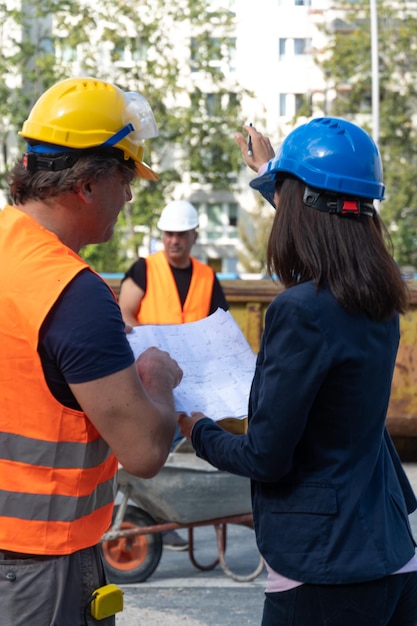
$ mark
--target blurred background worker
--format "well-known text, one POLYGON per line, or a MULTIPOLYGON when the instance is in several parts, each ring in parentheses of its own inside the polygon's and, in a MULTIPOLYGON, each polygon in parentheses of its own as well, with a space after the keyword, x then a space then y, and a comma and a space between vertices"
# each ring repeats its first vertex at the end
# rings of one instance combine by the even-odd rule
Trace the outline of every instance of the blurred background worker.
POLYGON ((162 239, 164 250, 151 255, 146 258, 140 258, 129 268, 122 282, 119 299, 119 303, 125 322, 132 325, 143 324, 166 324, 185 323, 200 320, 216 311, 218 307, 228 310, 228 305, 220 284, 212 268, 191 256, 191 250, 198 237, 197 229, 199 225, 198 213, 192 204, 183 200, 169 202, 163 210, 157 225, 162 232, 162 239))
MULTIPOLYGON (((119 298, 119 303, 125 322, 132 325, 145 324, 180 324, 199 320, 215 312, 219 307, 227 311, 229 307, 221 286, 212 268, 191 256, 191 250, 198 237, 197 229, 199 225, 198 213, 192 204, 183 200, 169 202, 163 210, 157 225, 161 231, 164 250, 151 255, 146 258, 139 258, 128 270, 122 282, 119 298)), ((163 534, 163 546, 171 550, 186 550, 189 543, 174 531, 168 531, 163 534)), ((183 439, 177 427, 171 450, 183 439)))

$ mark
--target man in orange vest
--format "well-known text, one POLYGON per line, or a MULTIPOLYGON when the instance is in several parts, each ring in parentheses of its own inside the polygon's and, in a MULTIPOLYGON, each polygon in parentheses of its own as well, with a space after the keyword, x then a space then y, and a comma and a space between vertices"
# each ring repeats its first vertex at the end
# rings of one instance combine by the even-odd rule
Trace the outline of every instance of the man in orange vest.
POLYGON ((10 173, 9 184, 13 204, 0 211, 0 393, 3 408, 0 417, 0 589, 2 626, 68 626, 100 624, 114 626, 115 619, 108 608, 102 613, 94 595, 106 582, 98 544, 103 534, 111 526, 118 462, 133 475, 150 478, 162 468, 168 455, 177 420, 172 391, 181 380, 182 372, 168 354, 153 348, 144 352, 136 362, 126 336, 124 322, 113 292, 77 253, 85 244, 109 241, 122 205, 131 199, 130 183, 137 176, 155 180, 157 176, 143 161, 144 140, 158 133, 149 103, 139 93, 126 93, 109 83, 89 77, 64 80, 47 90, 35 104, 20 133, 27 143, 26 151, 10 173))
MULTIPOLYGON (((200 320, 221 308, 227 311, 229 307, 221 286, 212 268, 191 256, 191 250, 197 239, 199 222, 198 213, 192 204, 184 200, 170 201, 162 211, 157 227, 162 231, 163 250, 144 258, 139 258, 128 270, 122 282, 119 297, 119 303, 125 322, 132 325, 145 324, 180 324, 200 320)), ((175 531, 163 532, 163 546, 171 550, 187 550, 188 542, 175 531)), ((177 427, 171 448, 175 447, 182 438, 177 427)))
POLYGON ((122 282, 119 298, 119 303, 125 322, 132 325, 143 324, 168 324, 185 323, 199 320, 216 311, 218 307, 228 310, 228 305, 220 284, 212 268, 191 256, 191 250, 197 239, 199 221, 197 211, 192 204, 184 200, 169 202, 163 210, 157 225, 162 232, 163 250, 144 258, 139 258, 128 270, 122 282))

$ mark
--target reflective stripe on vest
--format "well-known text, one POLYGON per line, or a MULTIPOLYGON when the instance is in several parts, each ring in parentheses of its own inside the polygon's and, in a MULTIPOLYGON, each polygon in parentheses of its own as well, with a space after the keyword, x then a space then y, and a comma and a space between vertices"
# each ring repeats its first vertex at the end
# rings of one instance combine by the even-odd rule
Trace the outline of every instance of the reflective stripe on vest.
POLYGON ((43 441, 10 433, 0 432, 0 459, 5 460, 11 460, 19 459, 19 462, 37 466, 60 468, 73 468, 86 469, 98 465, 106 460, 110 453, 107 444, 100 438, 85 444, 77 442, 63 441, 59 442, 43 441))
POLYGON ((6 207, 0 214, 0 290, 3 298, 0 313, 0 393, 2 400, 2 411, 0 415, 0 549, 37 554, 68 554, 97 543, 111 523, 117 467, 117 461, 107 445, 84 413, 63 406, 52 396, 46 383, 37 349, 40 329, 47 315, 69 282, 88 266, 81 258, 60 242, 54 234, 42 228, 30 217, 13 207, 6 207))
POLYGON ((174 277, 163 250, 146 258, 147 285, 137 318, 139 324, 180 324, 200 320, 209 315, 214 282, 214 272, 210 267, 191 257, 192 267, 192 276, 186 299, 182 308, 174 277))
POLYGON ((82 497, 75 497, 59 495, 23 493, 17 499, 15 492, 0 491, 0 509, 7 511, 7 517, 25 520, 72 522, 93 513, 98 508, 113 503, 114 497, 113 480, 101 484, 91 493, 82 497))

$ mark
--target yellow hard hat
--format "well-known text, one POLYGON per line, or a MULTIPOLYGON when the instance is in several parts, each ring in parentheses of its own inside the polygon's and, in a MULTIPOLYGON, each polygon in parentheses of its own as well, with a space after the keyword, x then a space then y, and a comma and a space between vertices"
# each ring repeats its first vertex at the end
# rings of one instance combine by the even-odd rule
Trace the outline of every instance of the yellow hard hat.
POLYGON ((124 92, 113 84, 94 78, 71 78, 59 82, 47 90, 38 100, 32 109, 19 134, 32 143, 43 144, 52 148, 51 152, 69 150, 79 150, 96 147, 113 147, 122 150, 126 159, 131 158, 135 161, 137 173, 140 177, 152 180, 158 180, 158 175, 142 161, 145 139, 157 136, 158 131, 151 107, 145 98, 137 92, 124 92))

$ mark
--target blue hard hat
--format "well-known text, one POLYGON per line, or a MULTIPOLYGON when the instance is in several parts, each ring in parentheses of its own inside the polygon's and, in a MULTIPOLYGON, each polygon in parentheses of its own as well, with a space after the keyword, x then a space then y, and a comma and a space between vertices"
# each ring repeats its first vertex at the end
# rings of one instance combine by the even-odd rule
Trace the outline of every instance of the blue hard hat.
POLYGON ((269 201, 273 198, 277 176, 280 172, 295 176, 314 188, 338 194, 370 199, 383 200, 385 187, 382 181, 382 163, 378 148, 368 133, 355 124, 346 120, 332 117, 316 118, 292 131, 284 140, 276 156, 269 161, 266 172, 250 182, 250 187, 260 191, 269 201))

